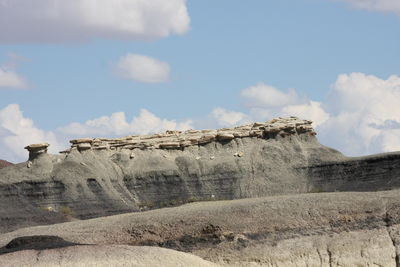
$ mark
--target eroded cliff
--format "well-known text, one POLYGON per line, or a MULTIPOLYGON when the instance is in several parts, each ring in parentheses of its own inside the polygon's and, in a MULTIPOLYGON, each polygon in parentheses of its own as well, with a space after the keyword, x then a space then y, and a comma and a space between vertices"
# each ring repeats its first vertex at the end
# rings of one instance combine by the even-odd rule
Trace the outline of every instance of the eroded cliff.
POLYGON ((36 144, 25 147, 30 151, 29 161, 0 170, 0 231, 8 231, 25 226, 91 218, 121 213, 180 205, 189 202, 212 200, 223 200, 305 193, 309 192, 392 189, 398 187, 399 154, 381 155, 370 158, 348 159, 339 152, 321 145, 317 140, 310 121, 290 117, 276 119, 263 123, 255 123, 234 128, 183 132, 169 131, 163 134, 140 136, 129 136, 117 139, 89 138, 71 140, 72 147, 58 155, 51 155, 47 153, 48 144, 36 144))

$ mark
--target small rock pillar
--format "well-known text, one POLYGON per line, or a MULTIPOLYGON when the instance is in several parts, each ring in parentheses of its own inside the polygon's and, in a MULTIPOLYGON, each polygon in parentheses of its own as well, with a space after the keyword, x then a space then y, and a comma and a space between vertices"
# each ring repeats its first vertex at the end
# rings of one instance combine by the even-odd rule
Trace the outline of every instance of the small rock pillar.
POLYGON ((40 144, 32 144, 25 147, 29 152, 29 161, 31 161, 38 157, 39 156, 43 154, 47 154, 47 152, 49 145, 48 143, 42 143, 40 144))

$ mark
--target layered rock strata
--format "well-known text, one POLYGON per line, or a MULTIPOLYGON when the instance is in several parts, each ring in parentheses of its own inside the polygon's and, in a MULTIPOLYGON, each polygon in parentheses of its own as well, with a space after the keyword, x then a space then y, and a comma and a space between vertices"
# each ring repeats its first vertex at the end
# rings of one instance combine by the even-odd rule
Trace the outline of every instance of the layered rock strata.
POLYGON ((216 130, 189 130, 184 132, 180 131, 167 131, 163 134, 141 135, 142 136, 134 135, 116 139, 100 138, 86 138, 76 139, 69 141, 72 145, 70 150, 62 151, 62 153, 69 153, 74 150, 84 151, 89 149, 98 150, 119 150, 126 149, 130 150, 139 149, 184 149, 185 147, 203 145, 213 142, 227 142, 237 138, 255 137, 260 138, 267 139, 292 135, 308 133, 310 135, 316 134, 311 126, 312 122, 308 120, 301 120, 295 117, 288 118, 278 118, 265 123, 255 123, 233 128, 227 128, 216 130))
POLYGON ((28 163, 17 164, 0 170, 0 231, 6 232, 25 226, 89 218, 179 205, 189 202, 234 199, 328 191, 334 191, 391 189, 399 187, 398 167, 400 159, 399 154, 376 155, 372 161, 370 157, 353 159, 347 158, 337 151, 323 146, 317 140, 310 121, 290 117, 275 119, 265 123, 256 123, 229 129, 178 132, 170 130, 163 134, 140 136, 130 136, 118 139, 90 138, 71 140, 72 148, 59 155, 46 154, 47 144, 32 145, 28 147, 33 152, 28 163), (379 184, 385 186, 375 187, 379 184))

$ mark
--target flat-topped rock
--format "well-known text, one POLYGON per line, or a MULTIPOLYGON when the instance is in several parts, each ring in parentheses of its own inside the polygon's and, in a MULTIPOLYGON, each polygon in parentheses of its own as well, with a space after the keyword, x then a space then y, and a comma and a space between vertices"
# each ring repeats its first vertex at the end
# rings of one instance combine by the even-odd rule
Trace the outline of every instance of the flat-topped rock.
POLYGON ((49 146, 49 144, 47 143, 42 143, 38 144, 31 144, 25 147, 29 152, 34 151, 44 150, 48 148, 49 146))

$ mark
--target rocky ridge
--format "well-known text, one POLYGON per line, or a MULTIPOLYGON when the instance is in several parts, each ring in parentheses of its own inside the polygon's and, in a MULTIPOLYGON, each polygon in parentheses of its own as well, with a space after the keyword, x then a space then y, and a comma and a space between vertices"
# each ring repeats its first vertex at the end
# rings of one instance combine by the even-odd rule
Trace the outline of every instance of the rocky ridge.
POLYGON ((349 158, 319 143, 309 121, 292 117, 275 119, 265 123, 256 123, 229 129, 178 132, 170 131, 160 134, 112 139, 102 138, 84 138, 71 141, 71 148, 58 155, 47 154, 48 143, 28 145, 29 161, 0 169, 0 234, 0 261, 12 264, 23 259, 31 267, 54 259, 54 266, 75 266, 83 256, 86 264, 95 264, 99 258, 97 250, 111 251, 119 256, 105 255, 100 261, 116 263, 121 258, 128 267, 131 259, 162 266, 164 260, 178 257, 184 262, 201 266, 400 266, 400 230, 399 226, 400 152, 389 153, 355 158, 349 158), (155 248, 148 250, 141 246, 163 247, 196 255, 206 260, 155 248), (163 255, 155 260, 151 255, 157 250, 163 255), (71 265, 66 262, 72 258, 77 261, 71 265), (46 224, 55 224, 50 226, 25 227, 46 224), (119 213, 112 217, 98 218, 119 213), (33 252, 32 247, 41 249, 33 252))
MULTIPOLYGON (((311 135, 315 135, 312 125, 312 121, 306 120, 301 120, 295 117, 288 118, 278 118, 264 123, 260 122, 255 123, 232 128, 226 128, 215 130, 189 130, 184 132, 180 131, 167 131, 163 134, 141 135, 134 135, 121 138, 112 139, 106 138, 84 138, 71 140, 71 149, 62 152, 67 154, 74 150, 79 150, 79 151, 91 149, 95 150, 148 149, 182 149, 186 147, 207 144, 215 141, 226 142, 236 138, 255 137, 267 139, 274 138, 278 136, 284 137, 290 135, 307 133, 311 135)), ((28 150, 35 146, 43 149, 47 148, 48 144, 40 144, 28 146, 28 150)))

